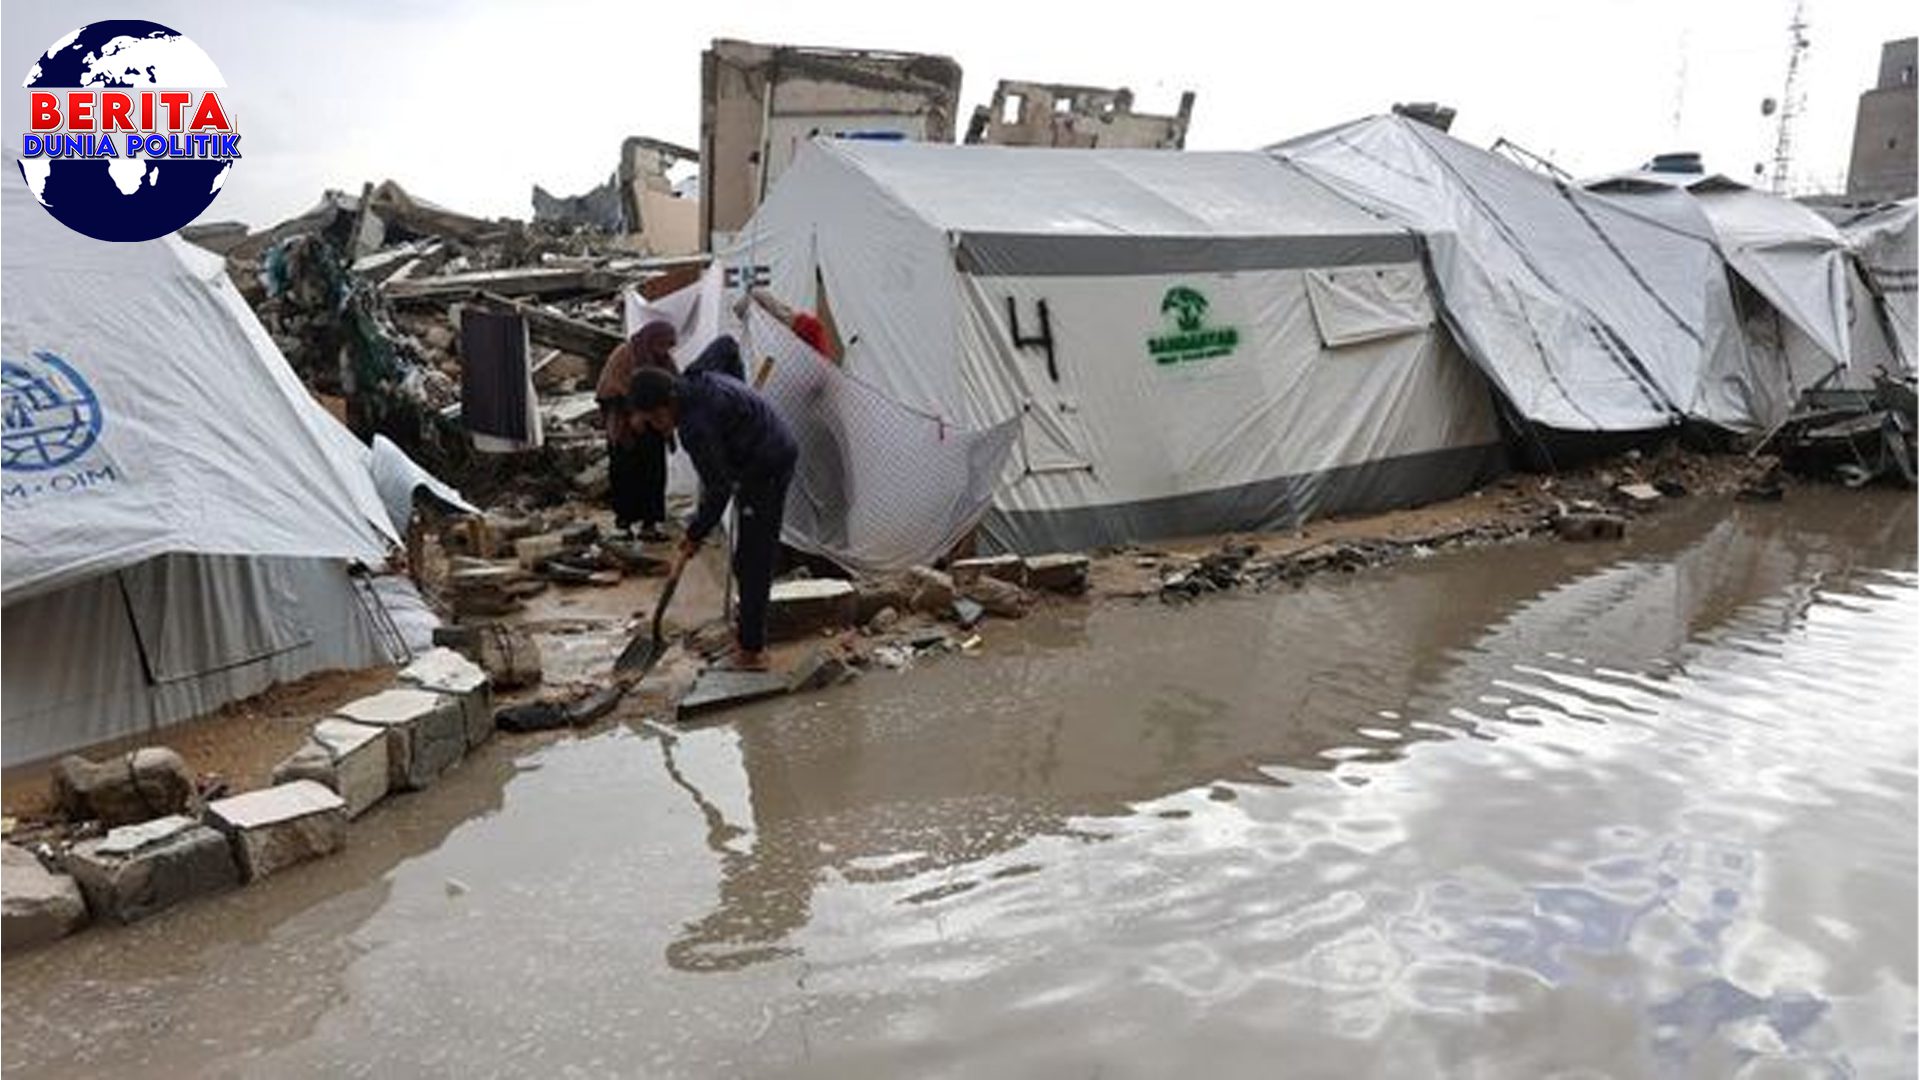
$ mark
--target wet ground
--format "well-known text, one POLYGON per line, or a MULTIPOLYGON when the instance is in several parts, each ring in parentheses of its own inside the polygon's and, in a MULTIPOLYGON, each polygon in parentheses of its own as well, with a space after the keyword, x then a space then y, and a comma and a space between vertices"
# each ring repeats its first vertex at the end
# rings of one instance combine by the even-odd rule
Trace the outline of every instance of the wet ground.
POLYGON ((1050 610, 995 633, 981 653, 726 715, 726 723, 665 736, 648 725, 492 743, 431 791, 376 807, 341 856, 127 930, 97 930, 4 964, 4 1066, 9 1076, 630 1075, 1292 1076, 1911 1075, 1916 1067, 1916 765, 1920 608, 1911 495, 1804 491, 1779 507, 1698 500, 1639 525, 1624 545, 1534 543, 1462 552, 1261 595, 1050 610))

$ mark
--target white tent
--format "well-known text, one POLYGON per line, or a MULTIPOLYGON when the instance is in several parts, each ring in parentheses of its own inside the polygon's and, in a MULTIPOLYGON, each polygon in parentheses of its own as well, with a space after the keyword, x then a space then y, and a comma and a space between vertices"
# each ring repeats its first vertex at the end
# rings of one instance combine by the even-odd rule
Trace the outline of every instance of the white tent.
POLYGON ((1501 456, 1490 391, 1437 323, 1418 236, 1356 208, 1267 154, 966 147, 815 140, 798 157, 720 262, 729 289, 760 283, 787 302, 822 311, 846 345, 846 370, 895 400, 975 432, 1021 416, 1017 444, 983 529, 992 545, 1023 551, 1075 548, 1174 535, 1280 526, 1313 515, 1412 503, 1455 495, 1486 475, 1501 456))
POLYGON ((104 243, 68 231, 37 206, 22 184, 7 184, 4 196, 4 311, 0 313, 0 349, 5 356, 0 571, 4 578, 4 760, 11 765, 186 718, 310 671, 390 662, 399 646, 372 586, 349 575, 350 561, 378 567, 398 539, 368 469, 368 451, 312 400, 226 276, 223 260, 173 237, 137 244, 104 243))
POLYGON ((1879 207, 1841 223, 1841 230, 1851 251, 1859 260, 1880 303, 1896 351, 1898 368, 1911 378, 1920 362, 1920 344, 1916 340, 1916 264, 1920 259, 1920 228, 1916 224, 1916 199, 1910 198, 1879 207))
POLYGON ((1689 213, 1707 221, 1738 284, 1734 296, 1756 380, 1748 387, 1756 414, 1769 427, 1786 417, 1805 391, 1870 387, 1874 372, 1900 370, 1899 351, 1855 253, 1839 229, 1815 211, 1795 201, 1747 187, 1724 176, 1636 170, 1585 183, 1586 188, 1657 214, 1689 213))
POLYGON ((1750 387, 1760 376, 1751 370, 1713 233, 1703 219, 1656 215, 1555 181, 1411 119, 1383 115, 1291 140, 1269 150, 1353 201, 1425 236, 1445 316, 1464 348, 1527 422, 1562 431, 1617 432, 1655 429, 1692 418, 1739 431, 1763 427, 1750 387))

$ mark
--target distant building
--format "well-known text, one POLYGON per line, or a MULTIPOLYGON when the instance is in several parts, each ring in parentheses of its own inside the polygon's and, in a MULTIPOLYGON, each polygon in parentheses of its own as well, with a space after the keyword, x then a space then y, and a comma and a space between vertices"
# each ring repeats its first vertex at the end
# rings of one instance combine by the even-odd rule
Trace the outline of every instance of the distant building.
POLYGON ((1847 187, 1848 198, 1866 200, 1892 200, 1916 195, 1916 83, 1916 38, 1908 38, 1884 43, 1877 85, 1860 96, 1847 187))
POLYGON ((709 251, 724 244, 745 224, 804 141, 814 137, 952 142, 954 135, 962 71, 949 57, 884 51, 769 45, 717 38, 702 55, 701 238, 709 251))
POLYGON ((1133 95, 1129 89, 1001 80, 989 105, 977 107, 964 140, 970 144, 1094 148, 1183 148, 1195 98, 1193 91, 1183 93, 1176 114, 1164 116, 1133 112, 1133 95))

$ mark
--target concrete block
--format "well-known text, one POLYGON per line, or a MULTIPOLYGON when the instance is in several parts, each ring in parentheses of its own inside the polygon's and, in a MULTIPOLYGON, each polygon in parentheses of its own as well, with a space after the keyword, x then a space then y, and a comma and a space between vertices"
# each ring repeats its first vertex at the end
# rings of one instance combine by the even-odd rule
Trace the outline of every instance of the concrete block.
POLYGON ((552 532, 528 537, 514 541, 514 551, 521 567, 531 569, 537 567, 542 561, 560 554, 567 548, 565 537, 561 533, 552 532))
POLYGON ((1024 582, 1016 582, 1029 588, 1067 594, 1080 594, 1088 588, 1091 565, 1089 556, 1081 554, 1053 554, 1024 559, 1026 570, 1024 582))
POLYGON ((114 829, 103 838, 80 843, 64 859, 96 919, 130 924, 186 901, 237 887, 241 879, 232 848, 224 835, 185 816, 173 815, 142 824, 114 829))
POLYGON ((907 572, 905 578, 910 594, 909 605, 914 611, 939 617, 949 611, 956 595, 954 580, 950 575, 927 567, 912 567, 907 572))
POLYGON ((87 909, 78 886, 71 877, 47 870, 31 852, 11 844, 0 844, 0 948, 11 953, 45 944, 67 935, 86 923, 87 909))
POLYGON ((300 780, 216 801, 207 807, 207 822, 227 836, 246 881, 257 880, 292 865, 329 854, 344 846, 347 824, 345 801, 337 794, 313 780, 300 780))
POLYGON ((981 576, 989 576, 1017 585, 1027 585, 1027 562, 1017 555, 1000 555, 959 560, 950 564, 949 570, 954 586, 963 588, 981 576))
POLYGON ((1613 514, 1585 512, 1576 512, 1558 516, 1552 521, 1556 532, 1562 539, 1575 542, 1621 539, 1625 535, 1627 523, 1625 518, 1613 514))
POLYGON ((436 648, 421 655, 398 673, 398 681, 405 685, 459 697, 464 720, 468 748, 476 747, 490 737, 494 731, 491 681, 485 669, 451 648, 436 648))
POLYGON ((831 579, 807 579, 774 584, 771 591, 768 612, 768 633, 771 640, 791 640, 827 629, 854 626, 858 610, 856 590, 850 582, 831 579))
POLYGON ((343 798, 349 818, 356 818, 387 795, 391 786, 389 740, 385 729, 337 718, 320 720, 311 731, 307 743, 273 770, 272 780, 276 785, 306 778, 323 784, 343 798))
POLYGON ((464 755, 467 743, 466 721, 459 698, 420 689, 392 689, 346 704, 335 711, 338 718, 383 729, 387 735, 388 764, 391 787, 403 790, 420 790, 430 785, 464 755))
POLYGON ((1023 616, 1034 599, 1026 590, 995 578, 981 577, 972 583, 966 590, 966 597, 978 603, 987 613, 1004 618, 1019 618, 1023 616))

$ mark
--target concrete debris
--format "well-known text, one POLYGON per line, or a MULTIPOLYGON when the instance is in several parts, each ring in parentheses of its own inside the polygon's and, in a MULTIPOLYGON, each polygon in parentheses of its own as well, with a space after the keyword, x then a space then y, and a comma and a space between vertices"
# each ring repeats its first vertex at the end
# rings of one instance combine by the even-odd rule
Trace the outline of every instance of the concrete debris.
POLYGON ((977 625, 986 615, 986 610, 982 605, 975 601, 960 597, 955 600, 952 613, 955 622, 963 629, 970 629, 977 625))
POLYGON ((768 606, 768 636, 771 641, 789 641, 828 630, 852 626, 857 623, 858 603, 855 587, 847 581, 831 579, 804 579, 774 583, 771 589, 768 606))
POLYGON ((914 567, 906 572, 904 582, 907 593, 907 605, 912 611, 938 616, 947 613, 952 607, 956 594, 954 580, 947 574, 928 567, 914 567))
POLYGON ((1664 496, 1660 488, 1653 484, 1641 482, 1616 485, 1614 490, 1617 495, 1633 503, 1645 504, 1659 502, 1664 496))
POLYGON ((386 732, 391 787, 405 790, 425 789, 463 757, 467 746, 466 720, 460 698, 418 689, 392 689, 346 704, 335 711, 339 718, 379 728, 386 732))
POLYGON ((543 660, 538 643, 529 631, 522 627, 498 623, 480 623, 438 627, 433 632, 434 644, 451 647, 479 665, 487 674, 496 689, 513 690, 537 684, 543 679, 543 660))
POLYGON ((70 821, 96 819, 109 826, 136 823, 169 814, 191 814, 197 811, 197 796, 193 777, 182 757, 176 751, 162 747, 147 747, 99 764, 78 756, 64 757, 53 769, 54 800, 70 821))
POLYGON ((87 907, 77 884, 70 876, 50 872, 33 853, 9 843, 0 844, 0 947, 10 954, 49 943, 73 932, 87 921, 87 907))
MULTIPOLYGON (((388 795, 392 783, 390 754, 385 729, 338 718, 325 718, 313 725, 307 742, 273 770, 272 782, 279 785, 302 779, 317 781, 343 797, 348 818, 356 818, 388 795)), ((491 715, 486 722, 491 729, 491 715)))
POLYGON ((787 693, 789 688, 786 676, 776 672, 758 672, 709 669, 700 674, 690 691, 678 703, 679 717, 684 720, 701 714, 787 693))
POLYGON ((900 622, 900 615, 896 608, 887 606, 874 613, 865 623, 865 629, 868 634, 877 636, 889 632, 900 622))
POLYGON ((874 649, 871 655, 873 662, 882 667, 894 670, 900 670, 911 666, 913 654, 910 649, 894 645, 883 645, 874 649))
POLYGON ((1620 539, 1624 537, 1627 525, 1625 518, 1615 514, 1592 512, 1571 512, 1556 516, 1553 521, 1555 532, 1561 539, 1577 542, 1620 539))
POLYGON ((992 577, 981 576, 965 589, 966 598, 978 604, 989 614, 1004 618, 1022 618, 1035 602, 1033 596, 1024 589, 992 577))
POLYGON ((881 611, 891 609, 897 614, 910 609, 913 591, 905 576, 887 576, 878 578, 862 578, 854 582, 856 594, 856 620, 863 625, 871 624, 881 611))
POLYGON ((1027 558, 1024 562, 1025 571, 1023 584, 1028 588, 1072 595, 1084 593, 1090 583, 1091 558, 1083 554, 1054 554, 1027 558))
POLYGON ((255 881, 301 862, 333 853, 344 845, 347 827, 345 804, 339 795, 312 780, 300 780, 216 801, 207 807, 207 822, 227 835, 246 881, 255 881))
POLYGON ((231 845, 221 833, 184 816, 173 815, 141 825, 116 828, 104 838, 82 842, 70 850, 63 860, 96 919, 126 924, 133 923, 181 903, 231 889, 240 885, 240 874, 231 845))
POLYGON ((852 667, 844 660, 826 650, 817 648, 812 650, 786 675, 786 687, 789 692, 803 692, 824 689, 852 678, 854 674, 852 667))
POLYGON ((1027 561, 1017 555, 1000 555, 957 560, 950 564, 949 571, 955 586, 964 588, 982 575, 993 577, 1012 584, 1023 586, 1027 584, 1027 561))

